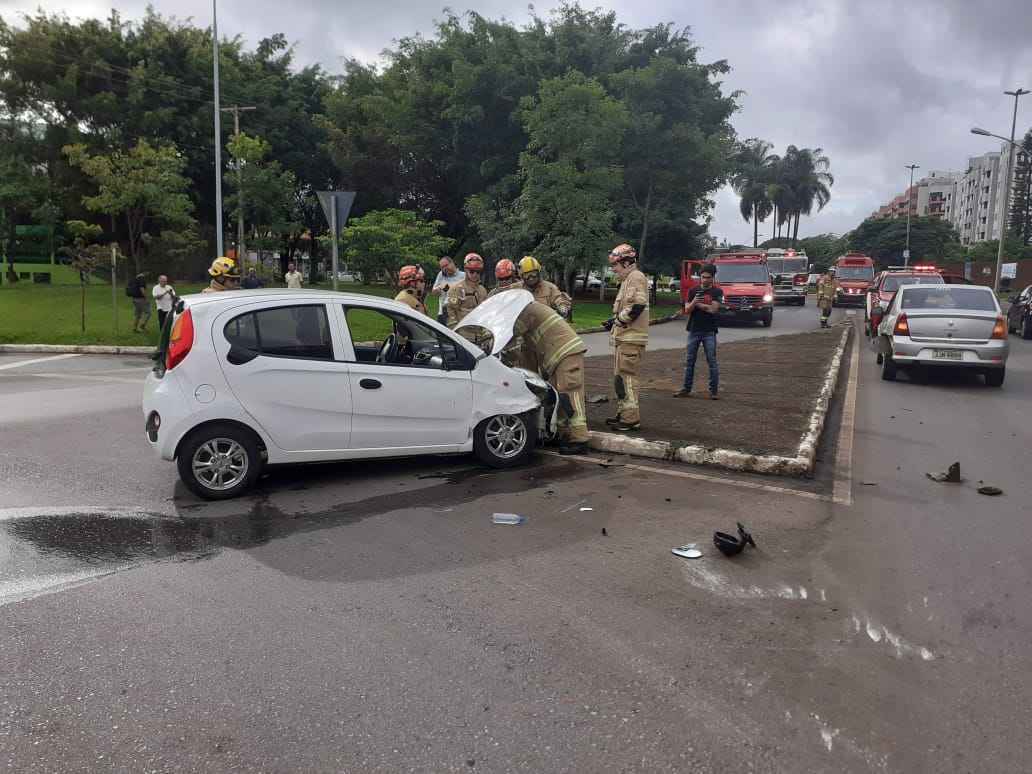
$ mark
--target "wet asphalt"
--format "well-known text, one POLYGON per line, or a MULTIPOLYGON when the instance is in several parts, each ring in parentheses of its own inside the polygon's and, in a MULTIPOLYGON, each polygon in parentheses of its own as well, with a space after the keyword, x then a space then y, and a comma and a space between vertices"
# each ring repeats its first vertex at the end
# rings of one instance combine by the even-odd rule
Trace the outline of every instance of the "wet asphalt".
POLYGON ((532 467, 502 473, 485 470, 467 458, 352 463, 275 469, 251 497, 215 504, 200 502, 175 481, 174 467, 153 457, 141 437, 139 359, 83 357, 0 370, 0 723, 4 763, 17 771, 328 771, 1022 771, 1032 748, 1026 737, 1030 687, 1028 487, 1024 474, 1032 346, 1012 338, 1014 350, 1005 389, 993 391, 964 378, 933 379, 929 385, 880 382, 872 355, 861 349, 851 506, 831 502, 841 395, 813 482, 738 476, 630 459, 569 460, 543 454, 532 467), (732 530, 736 521, 745 521, 759 545, 732 560, 718 555, 709 542, 714 529, 732 530), (923 477, 957 457, 968 482, 951 488, 923 477), (984 498, 972 489, 980 478, 1001 486, 1004 497, 984 498), (523 526, 492 525, 494 511, 527 515, 523 526), (705 558, 680 560, 669 549, 698 542, 705 558))

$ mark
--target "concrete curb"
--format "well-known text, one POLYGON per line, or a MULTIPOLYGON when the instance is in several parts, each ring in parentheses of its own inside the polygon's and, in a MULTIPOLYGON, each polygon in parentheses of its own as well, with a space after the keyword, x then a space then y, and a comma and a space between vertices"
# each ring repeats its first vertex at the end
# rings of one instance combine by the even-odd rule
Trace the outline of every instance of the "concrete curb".
POLYGON ((0 353, 23 353, 66 354, 64 353, 83 354, 143 355, 151 355, 157 347, 151 346, 122 346, 100 345, 57 345, 35 344, 0 344, 0 353))
MULTIPOLYGON (((680 314, 675 314, 659 318, 653 319, 648 322, 650 326, 674 321, 682 317, 680 314)), ((577 332, 579 334, 606 332, 605 328, 600 326, 592 328, 578 329, 577 332)))
POLYGON ((596 450, 698 465, 705 465, 732 470, 787 476, 802 476, 811 474, 815 464, 815 455, 838 379, 842 359, 853 325, 843 330, 839 344, 830 362, 825 378, 811 414, 807 430, 802 437, 794 457, 775 455, 755 455, 731 449, 710 448, 694 445, 684 445, 663 441, 650 441, 611 433, 590 432, 589 446, 596 450))

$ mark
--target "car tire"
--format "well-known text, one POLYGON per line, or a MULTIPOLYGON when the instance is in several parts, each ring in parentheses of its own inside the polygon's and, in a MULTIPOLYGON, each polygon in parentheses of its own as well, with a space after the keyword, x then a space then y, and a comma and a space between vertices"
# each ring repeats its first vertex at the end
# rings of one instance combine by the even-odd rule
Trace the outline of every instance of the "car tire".
POLYGON ((1005 377, 1005 367, 991 370, 985 372, 985 381, 987 386, 992 387, 1000 387, 1003 385, 1005 377))
POLYGON ((804 295, 800 300, 798 305, 801 307, 805 307, 806 303, 806 298, 804 295))
POLYGON ((1029 319, 1025 318, 1022 322, 1021 331, 1021 335, 1022 339, 1027 340, 1032 340, 1032 326, 1029 319))
POLYGON ((768 328, 771 327, 773 319, 773 310, 771 309, 764 315, 761 321, 763 326, 768 328))
MULTIPOLYGON (((223 500, 237 497, 251 488, 260 475, 264 462, 258 437, 250 430, 231 423, 212 423, 198 428, 189 434, 180 446, 177 458, 177 465, 181 480, 195 495, 208 500, 223 500), (243 461, 242 472, 224 486, 212 486, 212 482, 206 480, 202 467, 206 461, 210 461, 215 453, 229 455, 226 459, 231 463, 234 459, 243 461)), ((217 481, 222 474, 216 473, 214 477, 217 481)))
POLYGON ((510 415, 496 415, 481 422, 474 430, 474 454, 482 462, 488 466, 501 469, 515 467, 526 463, 534 452, 537 442, 537 424, 534 412, 510 415), (507 441, 504 436, 507 431, 516 436, 507 441))
POLYGON ((891 355, 889 354, 882 353, 882 372, 881 374, 882 380, 889 381, 894 381, 896 378, 898 369, 891 355))
POLYGON ((876 355, 876 363, 880 366, 883 362, 884 357, 882 353, 878 352, 876 355))

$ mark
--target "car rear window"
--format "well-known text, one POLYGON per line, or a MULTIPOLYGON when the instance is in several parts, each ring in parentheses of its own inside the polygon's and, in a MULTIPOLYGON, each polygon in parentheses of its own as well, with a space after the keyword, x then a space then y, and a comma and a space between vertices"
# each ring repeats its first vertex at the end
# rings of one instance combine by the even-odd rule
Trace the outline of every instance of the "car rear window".
POLYGON ((938 285, 945 284, 942 276, 938 274, 924 274, 908 276, 904 275, 900 276, 887 276, 884 280, 882 286, 882 291, 887 292, 895 292, 901 285, 924 284, 931 284, 938 285))
POLYGON ((991 312, 996 311, 997 307, 991 291, 983 288, 943 285, 936 287, 907 288, 903 292, 901 309, 943 309, 984 311, 991 312))
POLYGON ((333 360, 332 342, 325 305, 293 305, 259 310, 236 317, 225 326, 224 334, 230 344, 271 356, 327 360, 333 360))

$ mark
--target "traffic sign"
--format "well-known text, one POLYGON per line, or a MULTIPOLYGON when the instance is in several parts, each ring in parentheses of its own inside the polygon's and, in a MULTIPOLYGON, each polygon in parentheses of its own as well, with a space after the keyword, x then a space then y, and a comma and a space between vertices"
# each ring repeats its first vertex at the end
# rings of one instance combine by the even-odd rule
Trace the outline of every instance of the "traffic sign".
POLYGON ((338 231, 345 226, 356 195, 354 191, 318 191, 317 195, 328 223, 333 227, 335 223, 338 231), (336 221, 334 221, 334 207, 336 211, 336 221))
POLYGON ((910 257, 910 250, 908 249, 904 249, 903 254, 903 258, 907 261, 910 257))

